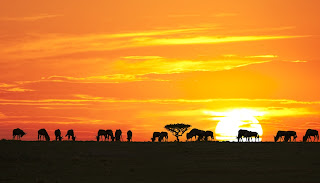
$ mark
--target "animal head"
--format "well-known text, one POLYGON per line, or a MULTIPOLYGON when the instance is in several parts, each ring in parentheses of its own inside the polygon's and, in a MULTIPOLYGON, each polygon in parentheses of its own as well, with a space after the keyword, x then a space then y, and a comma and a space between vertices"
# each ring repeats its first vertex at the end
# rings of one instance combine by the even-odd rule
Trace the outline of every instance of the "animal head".
POLYGON ((50 141, 50 139, 49 135, 47 135, 45 136, 46 140, 46 141, 50 141))
POLYGON ((187 139, 189 139, 193 137, 194 136, 190 133, 187 133, 186 135, 187 139))
POLYGON ((21 133, 21 137, 27 134, 23 131, 21 133))
POLYGON ((303 142, 306 142, 307 141, 307 137, 305 136, 303 136, 303 142))
POLYGON ((274 141, 277 142, 278 138, 279 137, 274 136, 274 141))

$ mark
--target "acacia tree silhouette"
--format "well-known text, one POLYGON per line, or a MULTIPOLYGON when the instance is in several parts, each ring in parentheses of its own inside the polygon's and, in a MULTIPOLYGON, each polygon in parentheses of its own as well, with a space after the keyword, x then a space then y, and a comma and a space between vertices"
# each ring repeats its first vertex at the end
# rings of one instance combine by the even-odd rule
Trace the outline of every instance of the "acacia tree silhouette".
POLYGON ((184 132, 185 133, 191 126, 191 125, 179 123, 177 124, 169 124, 164 127, 169 131, 173 133, 172 134, 176 137, 178 142, 179 142, 179 136, 182 136, 184 132))

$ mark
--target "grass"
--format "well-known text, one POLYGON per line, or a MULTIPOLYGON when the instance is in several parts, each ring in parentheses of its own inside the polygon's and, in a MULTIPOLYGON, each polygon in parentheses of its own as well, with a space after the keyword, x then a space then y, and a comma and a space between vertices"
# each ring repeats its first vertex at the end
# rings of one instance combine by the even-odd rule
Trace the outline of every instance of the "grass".
POLYGON ((311 182, 320 182, 320 160, 319 156, 320 148, 320 143, 221 143, 217 142, 161 143, 136 142, 130 143, 100 142, 36 142, 14 141, 0 141, 0 182, 33 182, 37 183, 88 182, 175 182, 187 183, 222 182, 230 183, 234 182, 239 183, 243 182, 247 183, 300 182, 306 183, 311 182))

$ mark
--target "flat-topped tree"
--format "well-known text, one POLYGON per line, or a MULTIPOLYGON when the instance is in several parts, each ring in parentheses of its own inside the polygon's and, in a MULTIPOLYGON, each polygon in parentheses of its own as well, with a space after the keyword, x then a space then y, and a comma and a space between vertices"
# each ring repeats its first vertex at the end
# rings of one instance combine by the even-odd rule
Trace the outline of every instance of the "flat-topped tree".
POLYGON ((181 136, 192 126, 187 124, 177 123, 179 124, 169 124, 164 127, 169 131, 173 133, 172 134, 176 137, 178 142, 179 142, 179 136, 181 136))

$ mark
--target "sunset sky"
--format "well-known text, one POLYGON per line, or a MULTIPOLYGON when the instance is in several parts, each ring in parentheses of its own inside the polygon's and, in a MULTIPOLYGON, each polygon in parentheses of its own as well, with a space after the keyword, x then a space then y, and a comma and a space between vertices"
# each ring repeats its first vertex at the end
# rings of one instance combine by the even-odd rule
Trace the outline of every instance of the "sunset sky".
MULTIPOLYGON (((164 126, 170 123, 188 123, 194 128, 215 131, 217 124, 221 121, 227 121, 224 130, 254 126, 258 121, 263 130, 263 141, 271 141, 278 130, 296 130, 299 142, 308 128, 318 129, 320 125, 320 58, 319 51, 320 45, 319 0, 300 1, 257 0, 163 0, 159 1, 143 0, 89 0, 46 1, 40 0, 1 0, 0 12, 0 139, 12 139, 12 129, 19 127, 28 133, 23 140, 36 140, 38 128, 46 128, 52 138, 55 129, 59 128, 65 136, 67 129, 74 129, 78 140, 94 140, 98 129, 121 129, 124 134, 131 128, 134 141, 149 141, 153 131, 165 131, 164 126), (244 122, 243 126, 239 126, 232 120, 244 122)), ((170 133, 169 140, 175 139, 170 133)))

